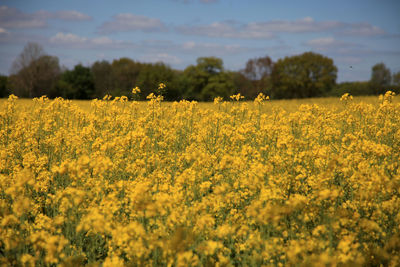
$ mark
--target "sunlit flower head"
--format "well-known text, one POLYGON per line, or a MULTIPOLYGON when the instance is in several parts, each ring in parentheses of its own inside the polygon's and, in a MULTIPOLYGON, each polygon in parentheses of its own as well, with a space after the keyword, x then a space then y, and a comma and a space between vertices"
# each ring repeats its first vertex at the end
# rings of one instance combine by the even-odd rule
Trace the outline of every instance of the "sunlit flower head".
POLYGON ((223 100, 223 98, 221 97, 215 97, 213 102, 215 103, 213 104, 217 104, 222 102, 223 100))
POLYGON ((255 103, 259 103, 260 104, 267 100, 269 100, 269 96, 265 96, 263 93, 259 93, 258 95, 254 100, 255 103))
POLYGON ((239 93, 235 95, 231 95, 230 98, 235 101, 241 101, 239 100, 244 99, 244 96, 243 96, 239 93))
POLYGON ((348 93, 346 93, 342 95, 340 99, 340 101, 347 101, 345 102, 349 101, 353 99, 353 96, 348 93))
POLYGON ((132 90, 132 94, 135 95, 140 93, 141 92, 140 88, 136 86, 136 88, 135 86, 132 90))

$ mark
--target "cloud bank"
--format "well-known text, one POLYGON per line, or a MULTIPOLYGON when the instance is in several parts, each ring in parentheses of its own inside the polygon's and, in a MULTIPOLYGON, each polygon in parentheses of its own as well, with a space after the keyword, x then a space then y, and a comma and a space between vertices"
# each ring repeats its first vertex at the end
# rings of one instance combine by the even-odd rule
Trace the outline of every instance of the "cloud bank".
POLYGON ((74 10, 67 10, 52 12, 42 10, 32 13, 27 13, 23 12, 16 8, 4 6, 0 6, 0 27, 7 29, 23 29, 40 28, 44 28, 48 26, 48 19, 57 19, 67 21, 83 21, 92 19, 90 16, 74 10))
POLYGON ((338 21, 316 21, 310 17, 307 17, 292 21, 286 20, 274 20, 262 22, 256 22, 242 23, 235 21, 216 22, 204 25, 182 26, 175 27, 179 33, 186 35, 195 35, 213 37, 248 39, 270 39, 274 38, 279 34, 289 33, 293 34, 310 33, 322 33, 331 32, 337 35, 366 36, 376 36, 388 34, 383 29, 365 22, 361 23, 346 23, 338 21))
POLYGON ((127 13, 121 13, 113 16, 112 20, 108 21, 104 23, 98 28, 98 32, 103 34, 107 34, 117 32, 141 31, 148 32, 161 31, 165 31, 166 29, 165 25, 158 19, 151 18, 144 16, 127 13))

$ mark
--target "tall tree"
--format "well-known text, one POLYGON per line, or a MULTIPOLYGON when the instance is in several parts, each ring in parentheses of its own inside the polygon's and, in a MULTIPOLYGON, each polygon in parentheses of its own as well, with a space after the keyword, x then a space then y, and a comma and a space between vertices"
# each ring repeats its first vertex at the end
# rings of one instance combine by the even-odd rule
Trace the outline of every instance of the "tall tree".
POLYGON ((253 80, 260 80, 265 77, 270 76, 273 68, 273 62, 270 57, 266 56, 264 57, 256 58, 248 60, 245 68, 242 72, 248 79, 253 80))
POLYGON ((177 83, 177 72, 167 65, 163 63, 159 62, 151 64, 149 63, 142 65, 138 76, 136 85, 140 87, 142 99, 145 99, 146 96, 153 92, 157 89, 160 83, 164 83, 166 86, 166 90, 164 93, 164 97, 168 100, 174 100, 180 97, 180 92, 177 83))
POLYGON ((392 79, 392 83, 397 86, 400 86, 400 71, 398 72, 393 74, 392 79))
POLYGON ((234 94, 234 84, 231 78, 228 73, 224 72, 222 72, 209 78, 208 82, 201 92, 201 100, 205 101, 209 101, 214 99, 216 97, 222 97, 226 99, 228 99, 230 95, 234 94))
POLYGON ((45 95, 50 95, 55 85, 61 74, 61 69, 59 63, 59 59, 54 56, 44 55, 37 60, 32 63, 33 67, 36 68, 36 72, 38 76, 36 77, 36 81, 34 84, 33 92, 35 97, 45 95))
POLYGON ((113 90, 114 84, 114 79, 112 73, 112 68, 111 64, 107 61, 103 60, 104 61, 96 61, 91 67, 91 71, 93 76, 93 80, 95 88, 95 91, 94 96, 98 98, 101 98, 105 96, 103 95, 109 94, 113 90))
POLYGON ((215 96, 230 96, 228 95, 234 91, 233 82, 229 79, 229 75, 224 71, 222 59, 214 57, 202 57, 197 59, 197 66, 190 65, 184 70, 182 80, 182 85, 185 90, 184 97, 188 99, 200 100, 207 101, 211 100, 215 96))
POLYGON ((117 60, 114 60, 111 65, 112 69, 112 74, 114 81, 113 91, 113 95, 129 95, 133 87, 137 86, 137 79, 143 64, 139 62, 136 62, 128 58, 121 58, 117 60))
POLYGON ((251 81, 251 86, 243 93, 250 98, 254 98, 258 93, 262 92, 266 93, 270 87, 270 77, 273 69, 274 63, 269 56, 264 57, 256 58, 248 60, 245 68, 241 72, 247 79, 251 81))
POLYGON ((255 94, 260 92, 259 90, 255 90, 254 82, 246 77, 243 73, 242 71, 232 71, 228 72, 230 76, 230 79, 233 83, 235 88, 237 88, 237 93, 239 93, 245 97, 247 99, 254 99, 255 95, 255 94))
POLYGON ((17 57, 12 66, 11 73, 10 82, 12 86, 12 92, 20 96, 29 97, 36 97, 44 94, 48 94, 54 85, 60 74, 60 68, 58 58, 53 56, 46 55, 42 47, 36 43, 28 43, 24 48, 20 55, 17 57))
POLYGON ((385 92, 388 88, 388 87, 391 83, 391 74, 390 70, 386 67, 384 63, 379 63, 377 64, 376 64, 372 67, 370 83, 374 94, 378 94, 385 93, 385 92))
POLYGON ((197 68, 202 71, 210 75, 217 74, 223 71, 223 60, 219 58, 215 57, 201 57, 197 59, 197 68))
POLYGON ((7 97, 9 95, 8 84, 8 77, 4 75, 0 75, 0 98, 7 97))
POLYGON ((16 59, 13 63, 11 72, 14 74, 25 68, 29 67, 30 64, 38 59, 45 54, 43 47, 40 44, 32 42, 30 42, 25 45, 23 50, 16 59))
POLYGON ((390 70, 386 67, 384 63, 378 63, 373 66, 372 69, 370 82, 374 85, 382 86, 386 86, 390 85, 391 81, 391 74, 390 70))
POLYGON ((73 70, 68 70, 64 72, 60 80, 57 84, 56 88, 59 95, 65 98, 72 99, 88 99, 93 97, 94 93, 94 86, 93 77, 90 68, 77 64, 73 70))
POLYGON ((277 63, 274 66, 271 76, 272 86, 271 91, 271 95, 276 98, 299 98, 323 96, 330 91, 335 86, 337 74, 337 69, 332 59, 313 52, 307 52, 300 55, 279 59, 277 63))

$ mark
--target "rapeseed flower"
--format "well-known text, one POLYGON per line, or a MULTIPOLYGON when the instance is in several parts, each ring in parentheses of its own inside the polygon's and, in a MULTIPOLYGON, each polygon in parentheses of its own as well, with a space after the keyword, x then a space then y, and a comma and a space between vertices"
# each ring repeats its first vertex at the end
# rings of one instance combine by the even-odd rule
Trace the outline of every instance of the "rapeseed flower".
MULTIPOLYGON (((44 97, 35 99, 32 105, 20 106, 17 97, 11 96, 0 109, 0 244, 1 251, 0 266, 32 266, 98 264, 106 266, 149 265, 193 266, 212 265, 218 266, 241 265, 261 266, 310 265, 382 265, 395 266, 399 262, 398 247, 400 240, 400 175, 400 107, 393 92, 382 95, 380 104, 350 103, 350 94, 342 96, 346 109, 336 103, 334 108, 317 105, 302 105, 291 113, 273 105, 261 105, 269 98, 260 93, 254 102, 230 103, 216 97, 217 106, 187 101, 164 103, 162 94, 158 92, 148 95, 148 105, 122 97, 112 99, 109 95, 91 102, 89 110, 83 110, 70 101, 44 97)), ((235 102, 243 99, 241 94, 230 97, 235 102)), ((139 88, 133 88, 132 94, 139 93, 139 88)), ((160 91, 166 87, 160 84, 160 91)))

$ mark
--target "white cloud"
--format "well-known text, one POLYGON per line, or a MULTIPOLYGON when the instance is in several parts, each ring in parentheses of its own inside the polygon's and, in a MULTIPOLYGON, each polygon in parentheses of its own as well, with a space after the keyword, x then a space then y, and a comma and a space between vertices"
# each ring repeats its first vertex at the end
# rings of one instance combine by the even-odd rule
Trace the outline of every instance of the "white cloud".
POLYGON ((321 37, 304 42, 303 44, 309 47, 313 50, 320 52, 338 55, 353 55, 358 52, 367 50, 366 49, 365 45, 339 40, 333 37, 321 37))
POLYGON ((346 35, 359 36, 373 36, 386 35, 387 33, 382 29, 376 26, 374 26, 368 23, 356 23, 352 24, 346 24, 346 26, 343 31, 342 34, 346 35))
POLYGON ((226 54, 235 54, 243 52, 250 50, 249 49, 236 44, 225 45, 221 44, 213 43, 197 43, 193 41, 188 41, 179 46, 178 49, 184 52, 190 53, 203 54, 211 54, 216 56, 226 54))
MULTIPOLYGON (((220 0, 199 0, 200 3, 209 4, 216 3, 220 0)), ((187 4, 197 2, 193 0, 175 0, 173 1, 180 2, 187 4)))
POLYGON ((15 8, 5 6, 1 6, 0 9, 0 26, 4 28, 36 28, 45 27, 46 25, 46 21, 40 17, 35 16, 34 14, 30 14, 24 13, 19 10, 15 8))
POLYGON ((2 29, 6 32, 0 32, 0 46, 4 44, 20 45, 24 45, 28 42, 35 42, 41 44, 46 40, 46 37, 36 34, 29 32, 19 32, 9 31, 3 28, 2 29))
POLYGON ((64 44, 62 45, 69 44, 74 44, 74 45, 78 44, 82 44, 88 41, 88 39, 84 37, 81 37, 77 35, 70 33, 63 33, 59 32, 54 36, 49 39, 50 43, 59 44, 64 44))
POLYGON ((80 21, 91 20, 92 18, 90 16, 74 10, 66 10, 51 12, 45 10, 41 10, 31 14, 35 17, 35 18, 45 20, 52 19, 56 19, 68 21, 80 21))
POLYGON ((193 49, 196 45, 196 43, 192 41, 188 41, 190 42, 185 42, 182 47, 184 48, 182 49, 188 49, 186 50, 193 49))
POLYGON ((307 45, 317 47, 328 46, 332 46, 340 44, 340 42, 336 40, 332 37, 322 37, 324 38, 319 38, 310 40, 306 42, 307 45))
POLYGON ((158 19, 151 18, 144 16, 127 13, 122 13, 114 16, 112 20, 105 23, 99 27, 99 32, 104 33, 120 32, 135 31, 141 30, 142 31, 162 31, 166 30, 165 25, 158 19))
POLYGON ((115 40, 105 36, 96 37, 92 38, 80 36, 72 33, 66 33, 60 32, 48 39, 48 43, 54 46, 71 48, 76 49, 99 49, 103 48, 108 49, 133 49, 139 53, 142 53, 147 61, 153 62, 162 61, 167 61, 173 64, 179 64, 182 62, 179 58, 172 56, 180 53, 202 55, 207 55, 211 54, 216 56, 221 55, 242 53, 243 52, 249 51, 250 48, 234 44, 201 43, 197 43, 193 41, 189 41, 184 43, 177 43, 169 41, 157 40, 148 40, 137 43, 119 40, 115 40))
POLYGON ((295 33, 312 32, 325 31, 339 27, 342 23, 332 21, 320 22, 316 22, 310 17, 306 17, 301 19, 293 21, 276 20, 264 22, 252 22, 244 24, 235 21, 215 22, 207 25, 193 26, 183 26, 177 28, 179 32, 189 35, 203 35, 211 37, 240 38, 241 39, 270 39, 276 37, 276 34, 281 33, 295 33))
POLYGON ((330 30, 340 26, 341 24, 340 22, 330 21, 316 22, 310 17, 306 17, 304 18, 292 21, 277 20, 273 21, 263 22, 256 22, 250 23, 244 28, 248 29, 252 29, 255 31, 265 31, 275 33, 295 33, 314 32, 330 30))
POLYGON ((8 31, 3 28, 0 27, 0 34, 8 34, 8 31))
POLYGON ((349 56, 345 56, 347 57, 336 57, 336 62, 339 63, 347 65, 352 65, 361 63, 363 60, 363 58, 361 57, 349 56))
POLYGON ((54 36, 49 39, 49 43, 55 45, 60 46, 64 46, 76 48, 89 48, 112 47, 116 47, 127 44, 121 41, 115 41, 109 38, 104 36, 93 38, 89 38, 76 35, 77 34, 59 32, 54 36))
POLYGON ((199 35, 211 37, 235 38, 252 39, 250 38, 261 39, 268 39, 274 37, 274 34, 270 32, 258 29, 254 29, 252 25, 248 24, 247 26, 239 25, 238 23, 231 21, 227 22, 215 22, 207 25, 193 26, 185 26, 177 27, 178 32, 188 35, 199 35))
POLYGON ((142 56, 139 58, 141 61, 150 62, 154 62, 154 63, 158 62, 162 62, 170 64, 181 64, 182 62, 182 61, 179 57, 165 53, 157 53, 159 54, 154 54, 142 56))
POLYGON ((108 37, 102 36, 104 37, 100 37, 94 38, 90 41, 94 44, 99 45, 111 45, 115 42, 113 40, 108 37))
POLYGON ((318 50, 327 50, 329 49, 337 51, 342 51, 345 49, 360 49, 364 48, 364 45, 359 44, 350 42, 346 42, 341 40, 339 40, 333 37, 320 37, 322 38, 318 38, 307 41, 304 43, 305 45, 318 50))
POLYGON ((219 0, 200 0, 200 2, 208 4, 209 3, 215 3, 219 0))
POLYGON ((305 18, 300 19, 300 21, 307 22, 314 22, 314 19, 311 17, 303 17, 305 18))
POLYGON ((68 33, 58 32, 57 34, 48 39, 49 44, 60 47, 65 47, 77 49, 101 49, 99 48, 112 49, 135 48, 138 46, 135 43, 118 40, 113 40, 109 37, 103 36, 92 38, 85 37, 77 35, 72 33, 68 33))
POLYGON ((33 28, 42 28, 48 26, 47 19, 57 19, 71 21, 76 21, 89 20, 92 18, 90 16, 74 10, 67 10, 52 12, 42 10, 32 13, 27 13, 23 12, 16 8, 5 6, 0 6, 0 26, 7 29, 26 28, 28 29, 33 28))
POLYGON ((65 20, 76 20, 80 21, 89 20, 93 19, 90 16, 74 10, 66 10, 64 11, 59 11, 54 14, 53 18, 65 20))
POLYGON ((368 23, 346 23, 338 21, 316 21, 311 17, 306 17, 294 21, 282 20, 274 20, 262 22, 257 22, 241 23, 234 21, 216 22, 204 25, 184 26, 177 27, 177 31, 183 34, 190 35, 197 35, 213 37, 235 38, 242 39, 271 39, 282 33, 306 33, 329 32, 340 35, 371 36, 388 35, 383 29, 368 23))

